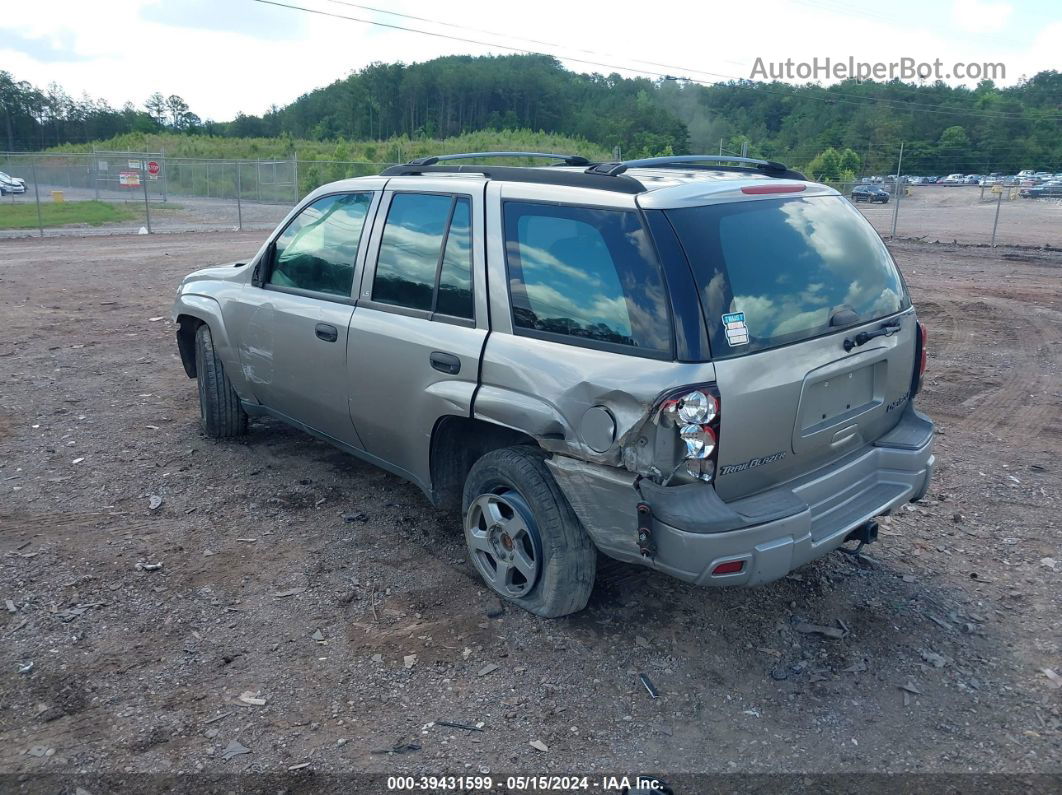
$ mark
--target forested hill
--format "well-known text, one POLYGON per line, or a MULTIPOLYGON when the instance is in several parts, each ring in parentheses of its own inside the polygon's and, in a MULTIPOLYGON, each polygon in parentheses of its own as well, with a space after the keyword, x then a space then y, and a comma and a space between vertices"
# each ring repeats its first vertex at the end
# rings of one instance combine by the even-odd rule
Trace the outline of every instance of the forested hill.
POLYGON ((987 80, 973 90, 948 86, 848 81, 828 88, 742 81, 707 86, 678 80, 655 81, 568 72, 552 56, 512 55, 498 57, 446 57, 415 65, 377 64, 308 94, 262 118, 238 117, 229 127, 236 135, 287 135, 312 138, 385 138, 395 135, 443 137, 481 128, 538 129, 586 138, 631 155, 691 152, 738 151, 746 140, 751 154, 805 164, 827 147, 854 149, 867 170, 892 171, 900 141, 906 141, 905 154, 911 173, 1062 167, 1062 73, 1044 71, 1017 87, 999 89, 987 80))
POLYGON ((900 141, 904 142, 904 172, 934 174, 1029 168, 1062 170, 1062 73, 1044 71, 1016 86, 999 89, 987 80, 973 89, 853 80, 828 87, 738 81, 705 86, 682 80, 657 81, 569 72, 553 57, 537 55, 449 56, 418 64, 375 64, 257 117, 239 114, 229 122, 201 121, 179 96, 154 94, 142 107, 129 103, 119 111, 92 99, 72 100, 55 85, 42 92, 0 71, 0 131, 12 149, 35 149, 67 143, 86 144, 130 132, 150 133, 170 130, 192 135, 350 141, 383 140, 399 137, 436 139, 483 130, 538 130, 593 142, 607 152, 618 146, 625 157, 664 153, 738 151, 747 142, 749 154, 806 166, 831 146, 863 172, 894 172, 900 141))

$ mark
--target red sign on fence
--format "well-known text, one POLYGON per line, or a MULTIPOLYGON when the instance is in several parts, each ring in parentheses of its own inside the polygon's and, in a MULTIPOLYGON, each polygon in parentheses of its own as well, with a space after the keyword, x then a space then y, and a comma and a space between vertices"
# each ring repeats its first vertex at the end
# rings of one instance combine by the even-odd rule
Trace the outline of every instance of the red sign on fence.
POLYGON ((154 176, 159 174, 160 170, 160 166, 158 162, 154 161, 150 161, 147 165, 147 169, 150 175, 154 176))

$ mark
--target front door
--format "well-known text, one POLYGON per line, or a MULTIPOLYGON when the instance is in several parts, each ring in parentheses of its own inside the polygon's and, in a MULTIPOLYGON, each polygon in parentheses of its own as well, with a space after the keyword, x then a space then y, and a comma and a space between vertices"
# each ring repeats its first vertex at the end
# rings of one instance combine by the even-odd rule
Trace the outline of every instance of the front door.
POLYGON ((330 194, 313 201, 294 216, 264 254, 257 285, 248 288, 247 314, 240 343, 241 363, 260 402, 273 411, 325 435, 358 448, 362 446, 348 414, 345 370, 350 322, 354 309, 352 288, 365 222, 379 194, 368 192, 330 194))

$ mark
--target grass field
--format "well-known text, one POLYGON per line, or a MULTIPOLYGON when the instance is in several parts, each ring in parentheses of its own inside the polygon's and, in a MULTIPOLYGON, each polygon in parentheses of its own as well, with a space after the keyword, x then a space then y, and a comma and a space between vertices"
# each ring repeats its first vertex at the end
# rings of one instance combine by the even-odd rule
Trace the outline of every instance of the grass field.
MULTIPOLYGON (((92 200, 57 203, 48 202, 40 204, 41 216, 40 221, 47 227, 51 227, 75 224, 85 224, 93 226, 123 221, 134 220, 140 217, 140 213, 129 207, 119 204, 92 200)), ((34 228, 38 226, 39 220, 35 203, 26 202, 14 204, 0 203, 0 229, 19 229, 34 228)))

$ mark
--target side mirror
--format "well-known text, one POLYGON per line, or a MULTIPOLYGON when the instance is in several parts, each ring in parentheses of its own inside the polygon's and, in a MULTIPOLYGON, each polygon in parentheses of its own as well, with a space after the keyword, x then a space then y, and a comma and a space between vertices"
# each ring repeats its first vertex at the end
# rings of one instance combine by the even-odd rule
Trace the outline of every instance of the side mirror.
POLYGON ((271 243, 256 263, 252 275, 251 284, 256 287, 262 287, 267 276, 275 255, 275 243, 271 243))

